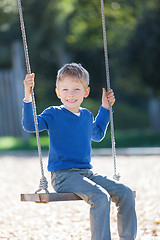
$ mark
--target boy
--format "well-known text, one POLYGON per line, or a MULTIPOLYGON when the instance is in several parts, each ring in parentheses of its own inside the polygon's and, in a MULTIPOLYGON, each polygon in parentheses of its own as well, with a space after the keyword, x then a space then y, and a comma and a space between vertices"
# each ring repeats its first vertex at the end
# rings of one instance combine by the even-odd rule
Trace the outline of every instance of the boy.
MULTIPOLYGON (((118 208, 118 232, 121 240, 135 240, 137 228, 134 197, 133 193, 128 187, 100 175, 96 174, 91 171, 91 140, 97 141, 101 141, 105 135, 106 130, 110 119, 109 107, 109 103, 114 104, 115 100, 114 94, 112 90, 107 91, 103 88, 102 103, 95 121, 93 119, 93 115, 86 109, 80 107, 84 98, 88 97, 90 91, 89 84, 89 74, 80 64, 72 63, 65 65, 58 71, 56 85, 56 94, 63 104, 62 106, 48 108, 41 114, 37 118, 39 131, 47 130, 49 135, 49 152, 48 169, 51 173, 51 177, 53 188, 58 192, 74 192, 90 205, 90 213, 91 235, 91 240, 110 240, 110 221, 109 217, 110 213, 110 199, 115 202, 118 208)), ((30 131, 35 131, 34 124, 31 100, 31 87, 34 87, 34 74, 26 75, 24 82, 25 90, 25 94, 23 116, 23 125, 25 130, 30 131)))

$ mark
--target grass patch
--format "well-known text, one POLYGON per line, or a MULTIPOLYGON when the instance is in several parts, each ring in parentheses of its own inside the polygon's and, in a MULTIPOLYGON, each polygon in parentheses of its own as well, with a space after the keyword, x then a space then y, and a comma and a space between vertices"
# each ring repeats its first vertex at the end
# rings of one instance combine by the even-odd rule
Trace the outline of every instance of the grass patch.
MULTIPOLYGON (((137 130, 131 130, 129 131, 116 131, 115 133, 115 137, 116 147, 119 148, 138 147, 159 147, 160 145, 160 133, 156 133, 152 131, 146 130, 141 131, 137 130)), ((92 142, 92 147, 95 148, 111 148, 111 140, 110 131, 108 131, 104 139, 100 143, 92 142)))
MULTIPOLYGON (((160 145, 160 133, 156 133, 148 130, 141 131, 137 130, 133 130, 131 131, 116 131, 115 133, 116 145, 117 148, 136 147, 159 147, 160 145)), ((0 151, 19 150, 36 150, 37 148, 37 144, 35 136, 33 136, 28 140, 24 140, 19 138, 7 137, 0 138, 0 151)), ((111 148, 111 142, 110 131, 109 129, 105 137, 100 143, 92 142, 92 147, 95 148, 111 148)), ((48 136, 41 136, 40 139, 41 146, 42 150, 48 150, 49 148, 49 141, 48 136)))
MULTIPOLYGON (((0 138, 0 151, 17 150, 36 150, 37 148, 37 142, 35 137, 32 137, 28 140, 24 140, 20 138, 8 137, 2 137, 4 138, 0 138)), ((42 136, 40 139, 41 144, 41 148, 44 150, 47 150, 49 145, 49 141, 48 136, 42 136)))

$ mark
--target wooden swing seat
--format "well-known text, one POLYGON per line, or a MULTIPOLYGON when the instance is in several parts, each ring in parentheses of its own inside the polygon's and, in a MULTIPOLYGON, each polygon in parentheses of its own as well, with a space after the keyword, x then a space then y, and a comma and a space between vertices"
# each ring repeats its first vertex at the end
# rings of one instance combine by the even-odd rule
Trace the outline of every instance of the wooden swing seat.
MULTIPOLYGON (((74 193, 58 193, 54 192, 56 193, 51 193, 47 194, 49 193, 29 194, 21 194, 21 201, 30 202, 41 203, 45 203, 61 201, 68 201, 83 200, 83 199, 74 193)), ((136 191, 133 191, 134 195, 135 199, 136 197, 136 191)))
POLYGON ((82 198, 77 195, 73 193, 48 193, 50 194, 46 193, 36 193, 38 194, 34 193, 36 194, 21 194, 21 201, 33 202, 40 203, 46 203, 60 201, 67 201, 82 200, 82 198))

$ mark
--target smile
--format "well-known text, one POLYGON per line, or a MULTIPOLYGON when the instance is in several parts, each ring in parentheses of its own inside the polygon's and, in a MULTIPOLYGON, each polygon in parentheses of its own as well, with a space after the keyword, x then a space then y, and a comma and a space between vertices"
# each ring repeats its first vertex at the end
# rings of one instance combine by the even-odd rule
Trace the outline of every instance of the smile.
POLYGON ((67 100, 68 103, 74 103, 78 100, 67 100))

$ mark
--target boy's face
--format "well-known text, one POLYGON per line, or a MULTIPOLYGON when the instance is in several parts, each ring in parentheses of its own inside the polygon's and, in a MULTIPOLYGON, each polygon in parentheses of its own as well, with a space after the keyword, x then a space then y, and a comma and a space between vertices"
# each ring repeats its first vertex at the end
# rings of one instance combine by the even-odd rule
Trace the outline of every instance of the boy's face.
POLYGON ((90 90, 89 86, 88 88, 85 88, 81 82, 73 77, 67 76, 66 76, 60 81, 59 81, 56 91, 57 96, 61 101, 64 105, 65 108, 74 113, 78 113, 79 112, 79 108, 84 98, 86 98, 89 94, 90 90))

